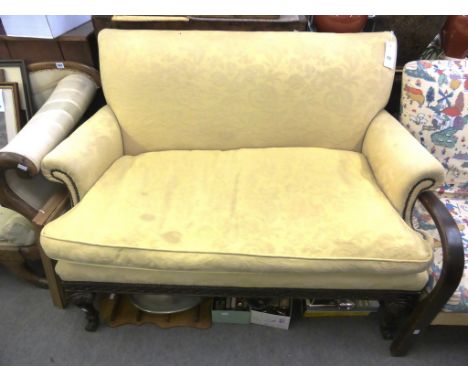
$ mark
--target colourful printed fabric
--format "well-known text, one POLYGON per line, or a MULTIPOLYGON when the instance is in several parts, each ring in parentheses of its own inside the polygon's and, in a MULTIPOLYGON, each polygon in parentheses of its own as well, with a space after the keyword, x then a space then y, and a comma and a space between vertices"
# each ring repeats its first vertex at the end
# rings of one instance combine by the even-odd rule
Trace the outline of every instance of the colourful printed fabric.
POLYGON ((400 121, 447 169, 446 184, 441 188, 440 193, 449 194, 454 197, 468 197, 468 149, 467 145, 468 131, 468 60, 438 60, 436 61, 416 61, 406 64, 403 70, 403 87, 402 92, 400 121))
MULTIPOLYGON (((465 269, 460 285, 443 310, 450 312, 468 312, 468 146, 468 60, 443 60, 429 61, 424 60, 407 63, 403 70, 403 85, 401 101, 400 121, 443 165, 447 171, 445 184, 438 190, 440 198, 452 215, 462 234, 465 252, 465 269)), ((430 278, 427 287, 428 291, 433 289, 440 275, 442 267, 442 251, 439 234, 432 219, 422 205, 417 203, 413 212, 413 224, 415 228, 434 238, 434 259, 430 272, 430 278)))

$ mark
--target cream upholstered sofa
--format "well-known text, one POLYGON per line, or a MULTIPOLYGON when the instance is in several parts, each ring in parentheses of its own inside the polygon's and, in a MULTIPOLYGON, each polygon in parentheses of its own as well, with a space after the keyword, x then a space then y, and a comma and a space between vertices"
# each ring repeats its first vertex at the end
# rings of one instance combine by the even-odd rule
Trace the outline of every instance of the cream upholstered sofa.
MULTIPOLYGON (((42 171, 48 179, 66 184, 75 207, 42 229, 41 243, 54 278, 58 297, 68 297, 87 312, 89 330, 96 330, 98 318, 89 293, 183 293, 204 295, 287 296, 348 296, 378 298, 382 301, 382 327, 387 335, 397 328, 397 311, 412 311, 392 345, 393 354, 405 354, 412 337, 426 327, 444 299, 444 293, 418 301, 425 286, 432 257, 431 243, 410 226, 412 208, 418 195, 444 181, 443 167, 384 109, 391 90, 394 71, 383 65, 386 42, 395 40, 393 33, 335 34, 252 32, 103 30, 99 35, 101 79, 107 104, 43 159, 42 171)), ((427 192, 425 203, 432 206, 449 235, 447 256, 458 259, 459 234, 445 210, 427 192)))

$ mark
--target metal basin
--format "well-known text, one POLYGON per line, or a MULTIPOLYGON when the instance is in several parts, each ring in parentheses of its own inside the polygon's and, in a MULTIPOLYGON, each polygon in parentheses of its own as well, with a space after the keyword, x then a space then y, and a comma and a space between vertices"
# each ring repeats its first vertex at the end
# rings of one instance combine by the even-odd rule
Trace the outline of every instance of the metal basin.
POLYGON ((149 294, 136 294, 130 296, 132 303, 139 309, 145 312, 156 314, 168 314, 180 312, 188 310, 200 304, 202 300, 201 297, 181 295, 169 295, 161 294, 157 295, 149 294))

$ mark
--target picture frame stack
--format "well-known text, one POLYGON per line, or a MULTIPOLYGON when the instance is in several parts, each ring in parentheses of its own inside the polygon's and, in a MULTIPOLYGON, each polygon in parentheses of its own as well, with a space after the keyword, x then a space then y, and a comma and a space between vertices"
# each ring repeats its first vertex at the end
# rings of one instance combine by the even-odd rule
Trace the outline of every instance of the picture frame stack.
POLYGON ((0 148, 6 146, 32 116, 34 112, 28 71, 24 60, 0 60, 0 148))

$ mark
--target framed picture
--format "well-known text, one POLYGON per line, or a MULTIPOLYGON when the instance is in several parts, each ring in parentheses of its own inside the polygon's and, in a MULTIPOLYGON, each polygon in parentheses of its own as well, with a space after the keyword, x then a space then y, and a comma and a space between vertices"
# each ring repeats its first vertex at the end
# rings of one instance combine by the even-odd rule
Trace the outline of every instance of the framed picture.
POLYGON ((20 102, 21 118, 20 122, 22 126, 32 117, 34 113, 29 76, 24 60, 10 59, 12 60, 0 60, 0 70, 3 70, 4 81, 7 83, 18 83, 19 98, 20 102))
POLYGON ((21 127, 20 120, 20 105, 19 88, 17 83, 4 83, 0 83, 0 149, 7 145, 13 137, 17 134, 21 127))

